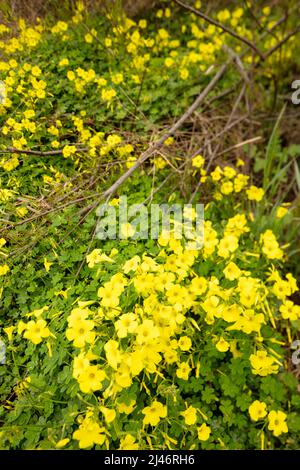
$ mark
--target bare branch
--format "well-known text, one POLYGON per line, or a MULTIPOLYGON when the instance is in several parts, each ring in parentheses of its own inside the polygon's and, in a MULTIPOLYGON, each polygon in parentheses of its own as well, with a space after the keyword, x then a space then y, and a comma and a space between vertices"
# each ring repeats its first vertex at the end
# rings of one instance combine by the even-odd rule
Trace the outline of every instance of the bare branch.
MULTIPOLYGON (((12 147, 8 147, 8 148, 4 150, 0 150, 0 154, 6 154, 10 153, 21 154, 35 155, 40 156, 45 156, 60 155, 64 152, 63 151, 62 149, 58 150, 44 151, 38 151, 27 149, 19 149, 12 147)), ((86 148, 78 148, 77 147, 76 152, 81 152, 89 150, 86 148)))
POLYGON ((280 48, 292 37, 299 33, 300 33, 300 26, 298 26, 298 27, 289 33, 280 41, 272 48, 268 51, 266 52, 265 57, 266 58, 268 58, 270 56, 280 48))
POLYGON ((219 156, 237 149, 244 146, 245 145, 252 143, 258 142, 258 141, 262 140, 262 137, 260 136, 256 136, 258 137, 251 138, 237 144, 231 147, 226 149, 217 155, 219 155, 219 156))
POLYGON ((243 79, 245 83, 250 84, 250 80, 240 57, 240 56, 235 53, 231 48, 225 45, 223 47, 226 52, 231 56, 234 61, 239 71, 241 76, 243 79))

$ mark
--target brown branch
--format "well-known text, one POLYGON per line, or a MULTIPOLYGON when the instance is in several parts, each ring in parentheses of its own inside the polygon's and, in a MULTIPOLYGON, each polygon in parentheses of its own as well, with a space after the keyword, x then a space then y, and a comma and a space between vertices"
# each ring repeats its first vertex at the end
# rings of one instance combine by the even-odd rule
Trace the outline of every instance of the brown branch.
POLYGON ((213 25, 234 37, 248 46, 258 54, 263 61, 265 59, 264 55, 255 45, 255 44, 250 41, 246 38, 240 35, 226 26, 215 20, 211 18, 205 14, 191 6, 186 4, 180 0, 174 0, 178 5, 190 11, 195 14, 195 15, 200 17, 209 23, 213 25))
POLYGON ((230 56, 234 61, 240 74, 243 79, 245 83, 250 84, 250 80, 248 76, 244 66, 239 55, 236 54, 231 48, 226 45, 224 45, 223 48, 230 56))
POLYGON ((298 27, 289 33, 280 41, 272 48, 268 51, 267 51, 265 55, 265 60, 280 48, 292 37, 300 32, 300 26, 298 26, 298 27))
MULTIPOLYGON (((0 154, 6 154, 10 153, 21 154, 35 155, 40 156, 44 156, 61 155, 63 152, 62 148, 61 150, 42 151, 38 151, 27 149, 18 149, 13 147, 9 147, 4 150, 0 150, 0 154)), ((76 152, 81 152, 89 150, 86 148, 78 148, 77 147, 76 152)))
POLYGON ((245 145, 257 142, 263 139, 262 138, 261 136, 256 136, 258 137, 251 138, 237 144, 224 150, 218 154, 218 156, 225 155, 223 154, 233 151, 231 150, 235 150, 245 145))

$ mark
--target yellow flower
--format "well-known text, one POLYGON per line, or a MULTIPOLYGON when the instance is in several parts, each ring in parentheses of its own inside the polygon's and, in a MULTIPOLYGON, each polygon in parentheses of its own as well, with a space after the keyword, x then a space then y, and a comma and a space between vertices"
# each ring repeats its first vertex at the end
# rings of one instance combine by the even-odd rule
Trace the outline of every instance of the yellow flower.
POLYGON ((17 149, 21 149, 25 147, 27 143, 26 139, 23 137, 19 138, 21 139, 12 139, 13 141, 13 146, 17 148, 17 149))
POLYGON ((49 272, 50 268, 51 267, 53 263, 48 261, 47 258, 44 258, 44 265, 46 272, 49 272))
POLYGON ((120 202, 118 198, 113 198, 113 199, 109 201, 109 205, 115 207, 119 206, 119 202, 120 202))
POLYGON ((102 250, 98 249, 95 249, 86 257, 88 265, 89 268, 93 268, 95 264, 99 263, 102 254, 102 250))
POLYGON ((65 158, 68 158, 76 153, 76 146, 72 145, 66 145, 63 149, 62 153, 65 158))
POLYGON ((134 437, 130 434, 126 434, 126 436, 125 437, 121 439, 120 444, 119 450, 138 450, 139 448, 138 444, 136 442, 134 437))
POLYGON ((183 303, 184 299, 186 299, 188 292, 184 287, 178 284, 173 284, 175 285, 171 285, 169 289, 167 289, 166 293, 168 301, 173 305, 177 305, 181 303, 183 303))
POLYGON ((92 343, 95 338, 95 332, 92 331, 94 327, 94 323, 92 320, 88 320, 79 318, 73 321, 71 326, 69 322, 69 328, 66 329, 66 336, 69 341, 73 341, 73 345, 78 348, 81 348, 85 346, 85 343, 92 343))
POLYGON ((141 261, 140 257, 137 255, 132 258, 124 263, 123 267, 123 271, 126 275, 127 274, 131 271, 136 271, 141 261))
POLYGON ((182 362, 184 363, 181 363, 176 371, 176 373, 177 377, 184 380, 188 380, 191 369, 187 362, 182 362))
POLYGON ((142 412, 145 415, 143 420, 143 424, 145 425, 149 424, 152 426, 156 426, 159 422, 161 418, 165 418, 167 415, 167 407, 165 406, 161 403, 156 400, 151 404, 153 405, 149 406, 148 406, 143 409, 142 412))
POLYGON ((164 12, 166 18, 170 18, 171 14, 171 12, 170 8, 166 8, 164 12))
POLYGON ((282 318, 287 319, 291 321, 296 321, 299 317, 300 319, 300 307, 299 305, 295 305, 292 301, 288 300, 286 300, 280 307, 279 309, 282 315, 282 318))
POLYGON ((137 158, 133 156, 129 156, 127 159, 126 163, 126 167, 129 168, 131 168, 134 164, 136 162, 137 158))
POLYGON ((189 406, 185 411, 180 413, 184 418, 185 422, 185 424, 189 425, 193 425, 196 423, 197 419, 197 409, 192 406, 189 406))
POLYGON ((233 234, 238 237, 244 233, 251 231, 247 225, 247 220, 244 214, 238 214, 229 219, 226 225, 225 232, 225 234, 233 234))
POLYGON ((136 402, 135 400, 130 400, 129 404, 123 403, 117 403, 117 406, 119 413, 124 413, 128 415, 129 414, 134 410, 136 402))
POLYGON ((90 365, 83 370, 83 371, 77 378, 80 388, 83 393, 90 393, 102 389, 102 383, 106 377, 106 373, 102 370, 96 365, 90 365))
POLYGON ((108 102, 112 100, 116 95, 116 91, 113 89, 103 89, 101 93, 101 97, 103 101, 107 101, 108 102))
POLYGON ((216 347, 219 352, 225 352, 229 350, 230 345, 222 336, 216 344, 216 347))
POLYGON ((11 171, 15 169, 19 164, 19 160, 16 155, 11 158, 2 162, 0 162, 0 164, 4 170, 9 171, 11 171))
POLYGON ((288 273, 286 276, 288 283, 290 287, 292 293, 296 292, 298 289, 297 281, 296 280, 291 273, 288 273))
POLYGON ((54 27, 52 27, 51 31, 53 34, 57 34, 65 32, 68 28, 68 24, 67 23, 62 21, 58 21, 54 27))
POLYGON ((287 281, 280 279, 279 279, 277 283, 276 281, 273 287, 273 292, 278 299, 285 300, 286 297, 290 295, 291 295, 291 290, 289 285, 287 281))
MULTIPOLYGON (((114 368, 118 369, 115 375, 115 378, 116 384, 122 388, 127 388, 131 386, 132 382, 132 380, 129 367, 125 364, 122 364, 122 365, 118 367, 117 366, 114 368)), ((113 366, 108 359, 108 363, 113 367, 113 366)), ((120 359, 118 361, 120 364, 120 359)))
POLYGON ((10 326, 10 327, 3 328, 3 330, 7 335, 10 342, 12 340, 13 332, 15 328, 14 326, 10 326))
POLYGON ((144 19, 140 19, 142 20, 139 20, 138 26, 142 29, 145 29, 147 26, 147 21, 144 19))
POLYGON ((267 230, 261 235, 260 239, 260 243, 263 244, 262 251, 269 259, 282 259, 283 255, 283 251, 281 250, 274 234, 271 230, 267 230))
POLYGON ((137 344, 141 344, 150 343, 156 338, 159 336, 159 331, 152 320, 145 320, 136 328, 135 333, 137 334, 136 341, 137 344))
POLYGON ((118 306, 120 301, 119 298, 120 294, 112 289, 112 285, 108 283, 103 287, 98 288, 98 295, 101 299, 101 303, 100 301, 102 307, 114 308, 118 306))
POLYGON ((249 176, 239 173, 234 180, 234 188, 235 192, 239 193, 247 184, 248 182, 249 176))
POLYGON ((70 439, 69 438, 65 438, 60 440, 56 443, 55 448, 59 449, 65 447, 70 441, 70 439))
POLYGON ((228 279, 232 281, 240 277, 241 273, 240 269, 238 267, 234 262, 230 262, 223 271, 224 274, 226 279, 228 279))
POLYGON ((286 207, 280 206, 279 206, 276 211, 276 217, 280 219, 284 217, 288 212, 288 209, 286 207))
POLYGON ((255 400, 249 407, 248 409, 249 413, 250 416, 253 421, 257 421, 263 418, 267 415, 266 403, 255 400))
POLYGON ((36 77, 40 76, 41 74, 41 69, 37 66, 33 66, 31 70, 31 74, 36 77))
POLYGON ((24 115, 26 119, 29 119, 34 117, 35 115, 35 111, 32 109, 28 109, 24 111, 24 115))
POLYGON ((252 373, 256 375, 265 376, 278 372, 279 366, 280 365, 276 364, 273 358, 268 356, 266 351, 257 351, 257 353, 255 354, 250 355, 250 360, 252 368, 252 373))
POLYGON ((75 73, 73 71, 69 70, 67 73, 67 77, 70 81, 74 81, 75 79, 75 73))
POLYGON ((120 318, 120 319, 115 322, 115 327, 119 338, 124 338, 130 333, 134 333, 136 329, 138 324, 136 315, 133 313, 126 313, 128 314, 123 314, 120 318))
POLYGON ((109 262, 113 263, 114 261, 104 253, 103 254, 101 249, 94 249, 90 254, 86 256, 86 258, 88 265, 89 268, 92 268, 97 264, 101 262, 109 262))
POLYGON ((165 140, 164 145, 168 146, 174 143, 174 138, 171 136, 169 137, 165 140))
POLYGON ((26 324, 26 328, 24 333, 24 337, 32 342, 37 345, 41 342, 42 342, 43 338, 46 338, 50 336, 50 331, 45 320, 40 319, 36 321, 32 320, 26 324))
POLYGON ((85 353, 80 353, 78 356, 74 357, 73 370, 73 377, 77 379, 90 365, 89 359, 85 353))
POLYGON ((227 322, 234 322, 238 320, 240 316, 241 312, 241 308, 236 304, 233 304, 233 305, 226 307, 222 313, 222 318, 227 322))
POLYGON ((165 59, 165 65, 168 69, 169 68, 174 64, 174 60, 170 57, 169 57, 165 59))
POLYGON ((263 14, 266 16, 268 16, 270 14, 271 10, 271 9, 268 5, 266 8, 265 6, 262 10, 263 14))
POLYGON ((18 335, 21 335, 26 329, 27 325, 28 324, 24 323, 22 320, 18 322, 18 330, 17 328, 18 335))
POLYGON ((222 194, 227 195, 233 192, 234 187, 232 182, 230 181, 226 181, 221 185, 220 190, 222 194))
POLYGON ((107 423, 108 424, 114 421, 116 417, 116 414, 115 410, 107 408, 108 407, 100 406, 99 408, 101 412, 104 416, 105 420, 107 423))
POLYGON ((218 12, 217 17, 218 21, 222 22, 220 23, 224 22, 229 19, 231 15, 230 16, 230 12, 226 9, 224 10, 222 10, 218 12))
POLYGON ((220 180, 223 173, 222 169, 221 169, 218 165, 212 173, 211 171, 211 177, 214 182, 216 182, 220 180))
POLYGON ((119 345, 117 341, 113 340, 109 340, 105 345, 104 348, 106 355, 107 361, 110 366, 115 369, 117 369, 121 361, 121 356, 120 352, 118 348, 119 345))
POLYGON ((54 136, 58 136, 59 135, 59 131, 56 127, 52 125, 52 126, 49 127, 48 130, 49 133, 54 136))
POLYGON ((253 185, 246 191, 246 195, 247 194, 249 200, 254 200, 258 202, 261 201, 264 195, 264 190, 253 185))
POLYGON ((24 393, 29 387, 31 382, 31 378, 32 377, 28 376, 26 377, 18 383, 14 389, 18 397, 24 395, 24 393))
POLYGON ((18 207, 16 210, 16 215, 20 217, 24 217, 28 212, 28 209, 25 207, 18 207))
POLYGON ((230 179, 234 178, 234 177, 236 174, 237 173, 235 169, 229 166, 225 166, 223 170, 224 174, 224 176, 230 179))
POLYGON ((274 436, 278 436, 282 434, 283 433, 287 433, 288 431, 288 427, 286 422, 287 414, 281 411, 276 411, 272 410, 268 415, 268 422, 269 420, 268 429, 273 432, 274 436))
POLYGON ((134 151, 134 147, 130 144, 125 144, 127 145, 123 145, 117 148, 117 151, 120 156, 123 157, 126 155, 127 155, 134 151))
POLYGON ((84 320, 89 316, 90 312, 90 310, 86 308, 78 308, 78 307, 73 309, 67 319, 69 327, 73 327, 77 322, 79 320, 84 320))
POLYGON ((208 440, 211 433, 211 428, 204 423, 199 427, 197 428, 198 434, 198 439, 201 441, 206 441, 208 440))
POLYGON ((64 58, 60 60, 58 65, 62 67, 65 66, 69 65, 69 60, 68 58, 64 58))
POLYGON ((189 351, 192 345, 192 342, 190 338, 186 336, 183 336, 179 339, 178 344, 179 348, 183 351, 189 351))
POLYGON ((201 277, 197 277, 193 278, 189 287, 189 290, 194 294, 198 296, 203 294, 207 289, 207 285, 208 285, 207 281, 204 277, 200 276, 201 277))
POLYGON ((116 134, 112 134, 107 137, 107 144, 112 148, 116 146, 121 143, 122 139, 122 137, 116 134))
POLYGON ((228 234, 224 236, 224 238, 220 240, 218 251, 218 255, 224 258, 228 258, 232 252, 233 253, 238 247, 238 239, 236 236, 228 234))
POLYGON ((79 442, 79 448, 83 449, 91 447, 95 444, 102 445, 105 440, 105 429, 99 426, 99 424, 93 421, 89 418, 85 418, 83 422, 80 425, 78 429, 73 434, 73 439, 78 440, 79 442))
POLYGON ((192 159, 192 166, 196 167, 197 168, 202 168, 205 162, 205 160, 203 156, 202 155, 198 155, 192 159))
POLYGON ((114 84, 119 84, 123 82, 124 80, 124 78, 122 73, 117 73, 113 75, 112 75, 111 79, 114 84))
POLYGON ((13 197, 14 192, 10 190, 6 189, 0 189, 0 200, 1 202, 5 202, 9 200, 12 196, 13 197))
POLYGON ((135 232, 135 230, 133 226, 129 223, 123 223, 125 224, 121 224, 120 230, 120 234, 121 234, 123 238, 128 238, 133 236, 135 232))
POLYGON ((84 37, 86 43, 92 43, 93 41, 93 36, 89 33, 87 33, 84 37))
POLYGON ((55 140, 51 142, 51 146, 56 149, 58 149, 60 146, 60 142, 56 140, 55 140))
POLYGON ((8 265, 6 264, 2 265, 0 265, 0 276, 2 276, 8 273, 9 271, 10 270, 8 265))

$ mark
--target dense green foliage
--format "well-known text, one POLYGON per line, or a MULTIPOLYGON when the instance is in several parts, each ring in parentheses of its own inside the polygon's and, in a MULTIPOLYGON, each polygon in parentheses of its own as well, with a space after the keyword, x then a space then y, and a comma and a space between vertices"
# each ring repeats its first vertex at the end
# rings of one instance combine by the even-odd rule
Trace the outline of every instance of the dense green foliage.
MULTIPOLYGON (((0 449, 102 448, 117 449, 252 449, 299 448, 300 401, 291 345, 300 327, 300 310, 296 297, 298 288, 288 255, 296 253, 297 214, 288 202, 292 187, 299 185, 297 170, 289 186, 290 170, 298 167, 299 145, 282 146, 279 134, 280 118, 267 145, 259 147, 241 147, 240 159, 236 152, 212 162, 193 150, 193 122, 186 123, 186 136, 168 138, 162 149, 126 181, 109 203, 117 207, 121 194, 127 194, 129 204, 149 202, 186 203, 198 184, 195 202, 205 203, 205 236, 203 249, 191 249, 185 240, 177 241, 172 231, 155 240, 100 240, 93 236, 98 218, 94 210, 104 189, 135 162, 148 143, 155 141, 167 123, 179 117, 210 81, 218 66, 229 58, 225 45, 242 57, 246 70, 257 70, 260 110, 270 110, 270 74, 279 77, 295 63, 296 40, 294 36, 262 65, 259 58, 243 44, 191 14, 168 8, 150 13, 149 18, 134 21, 116 13, 93 17, 85 13, 80 2, 73 17, 53 23, 49 17, 30 26, 21 20, 10 28, 0 24, 2 59, 0 63, 0 78, 5 82, 7 95, 0 109, 1 134, 0 185, 0 335, 6 346, 6 363, 0 366, 0 449), (245 154, 256 175, 246 171, 245 154), (184 147, 184 138, 190 140, 192 149, 184 147)), ((265 53, 286 35, 285 29, 275 28, 281 12, 264 8, 261 15, 262 31, 252 33, 253 18, 245 8, 213 12, 214 17, 255 43, 265 53), (274 27, 275 35, 265 33, 274 27)), ((232 63, 211 96, 215 97, 242 82, 239 70, 232 63)), ((291 31, 295 20, 292 14, 284 24, 291 31)), ((225 140, 229 146, 239 143, 229 136, 225 140)))

